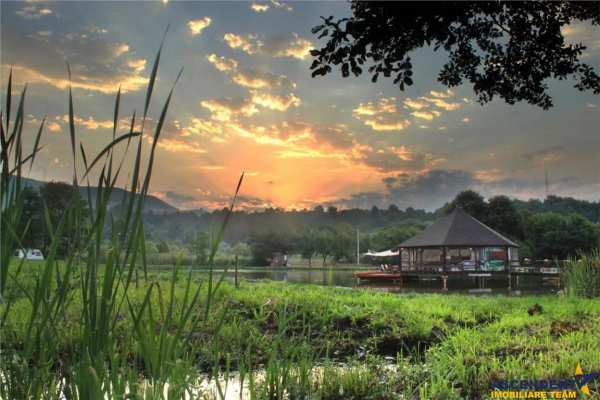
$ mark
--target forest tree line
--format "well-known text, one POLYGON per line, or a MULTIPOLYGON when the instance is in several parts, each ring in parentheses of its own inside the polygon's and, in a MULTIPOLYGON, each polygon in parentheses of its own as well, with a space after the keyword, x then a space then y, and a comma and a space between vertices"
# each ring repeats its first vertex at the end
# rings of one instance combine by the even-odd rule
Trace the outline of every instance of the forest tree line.
MULTIPOLYGON (((239 257, 245 264, 266 265, 274 253, 300 255, 310 266, 316 259, 321 264, 356 262, 357 238, 362 254, 368 250, 379 251, 392 248, 422 230, 438 218, 459 206, 474 217, 521 245, 521 256, 536 258, 564 258, 600 246, 600 203, 548 195, 546 199, 524 201, 497 196, 486 199, 477 192, 467 190, 460 193, 450 202, 434 212, 409 207, 403 211, 393 204, 386 208, 356 209, 341 209, 318 206, 310 210, 267 209, 259 212, 234 211, 226 230, 224 240, 218 254, 227 258, 239 257)), ((147 236, 147 252, 150 260, 169 262, 178 254, 184 254, 187 261, 202 265, 207 261, 213 234, 221 224, 228 209, 209 211, 181 211, 165 213, 148 212, 143 215, 147 236)), ((22 242, 24 247, 45 249, 50 242, 46 218, 56 227, 69 201, 84 201, 74 198, 70 184, 50 182, 37 189, 26 188, 24 202, 23 235, 22 242)), ((118 223, 119 217, 118 209, 113 209, 113 223, 118 223)))

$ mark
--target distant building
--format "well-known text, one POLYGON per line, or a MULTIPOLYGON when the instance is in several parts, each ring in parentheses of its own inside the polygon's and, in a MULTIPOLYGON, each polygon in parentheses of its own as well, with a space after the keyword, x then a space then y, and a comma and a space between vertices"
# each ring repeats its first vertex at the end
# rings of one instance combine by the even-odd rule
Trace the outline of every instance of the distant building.
POLYGON ((287 254, 279 252, 275 252, 269 260, 270 262, 270 266, 275 267, 287 267, 289 258, 287 254))

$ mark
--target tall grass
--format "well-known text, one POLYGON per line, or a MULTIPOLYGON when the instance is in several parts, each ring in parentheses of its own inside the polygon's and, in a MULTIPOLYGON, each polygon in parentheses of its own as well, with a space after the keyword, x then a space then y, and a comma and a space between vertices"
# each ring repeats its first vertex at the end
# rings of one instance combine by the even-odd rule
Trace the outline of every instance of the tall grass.
POLYGON ((600 297, 600 249, 596 249, 588 254, 581 254, 580 259, 571 258, 564 264, 562 277, 566 293, 570 295, 585 297, 600 297))
MULTIPOLYGON (((212 264, 243 178, 239 182, 227 216, 211 249, 206 296, 201 298, 202 283, 196 283, 188 272, 184 297, 175 302, 175 284, 181 272, 177 265, 173 267, 167 298, 163 300, 160 282, 149 282, 142 303, 132 301, 129 290, 141 271, 147 280, 144 228, 142 216, 144 201, 150 186, 156 149, 180 72, 163 104, 154 132, 146 132, 145 128, 159 67, 162 48, 162 41, 149 78, 141 121, 136 124, 136 112, 131 116, 128 131, 119 132, 121 93, 119 88, 115 99, 112 140, 89 162, 83 145, 78 139, 72 88, 68 89, 68 125, 73 171, 71 200, 58 221, 52 221, 44 203, 45 222, 51 241, 46 259, 29 286, 19 278, 24 262, 10 263, 14 249, 23 248, 22 240, 32 221, 23 221, 24 170, 33 165, 43 131, 45 118, 36 133, 33 147, 29 153, 24 148, 24 126, 26 85, 22 91, 14 117, 12 110, 12 70, 8 79, 5 108, 0 116, 1 171, 0 186, 1 222, 0 261, 0 316, 2 337, 16 337, 11 347, 3 346, 0 361, 0 397, 4 399, 65 397, 74 399, 123 398, 140 394, 149 398, 161 398, 166 388, 169 398, 180 398, 191 390, 198 377, 193 366, 193 356, 183 348, 186 336, 207 319, 219 282, 213 283, 212 264), (115 215, 108 212, 108 201, 125 166, 131 158, 128 153, 131 144, 135 145, 128 196, 123 198, 123 214, 115 215), (6 323, 18 299, 27 299, 29 313, 23 335, 18 336, 6 323), (61 330, 70 318, 76 320, 77 339, 65 355, 61 340, 61 330), (117 322, 124 318, 131 319, 133 328, 130 339, 115 334, 117 322), (65 232, 69 232, 67 252, 59 268, 58 253, 65 232), (142 165, 143 144, 147 135, 151 135, 147 165, 142 165), (80 187, 87 188, 87 208, 92 211, 86 216, 80 196, 80 187), (94 183, 98 188, 95 200, 90 194, 92 170, 97 177, 94 183), (161 314, 153 314, 150 302, 158 296, 161 314), (108 236, 110 244, 106 257, 100 245, 108 236), (121 160, 117 159, 115 149, 124 146, 125 150, 121 160), (73 304, 78 304, 77 315, 72 316, 73 304), (82 172, 76 168, 80 161, 86 169, 82 172), (202 306, 204 313, 194 312, 202 306)), ((69 80, 72 74, 67 64, 69 80)))

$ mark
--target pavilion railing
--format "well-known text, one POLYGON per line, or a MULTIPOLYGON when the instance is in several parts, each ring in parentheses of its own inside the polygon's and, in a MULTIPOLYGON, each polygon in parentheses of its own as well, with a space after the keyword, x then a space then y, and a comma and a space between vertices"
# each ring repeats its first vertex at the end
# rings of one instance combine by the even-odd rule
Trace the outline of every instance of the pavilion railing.
POLYGON ((549 260, 531 260, 525 259, 521 260, 504 261, 500 260, 481 262, 466 261, 458 262, 452 262, 448 261, 445 266, 438 261, 411 262, 407 260, 402 260, 402 265, 389 268, 398 272, 439 273, 473 273, 508 272, 518 274, 560 274, 563 261, 549 260))

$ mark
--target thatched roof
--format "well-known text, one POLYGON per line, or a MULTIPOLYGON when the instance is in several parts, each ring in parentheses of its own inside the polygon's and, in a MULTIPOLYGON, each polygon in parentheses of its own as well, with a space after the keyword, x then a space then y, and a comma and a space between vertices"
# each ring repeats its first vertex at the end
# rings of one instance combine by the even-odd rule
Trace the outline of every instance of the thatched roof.
POLYGON ((450 247, 502 247, 506 246, 513 247, 519 247, 517 244, 484 224, 471 216, 460 208, 456 208, 453 212, 441 218, 423 231, 400 244, 399 248, 430 247, 441 247, 445 246, 450 247))

